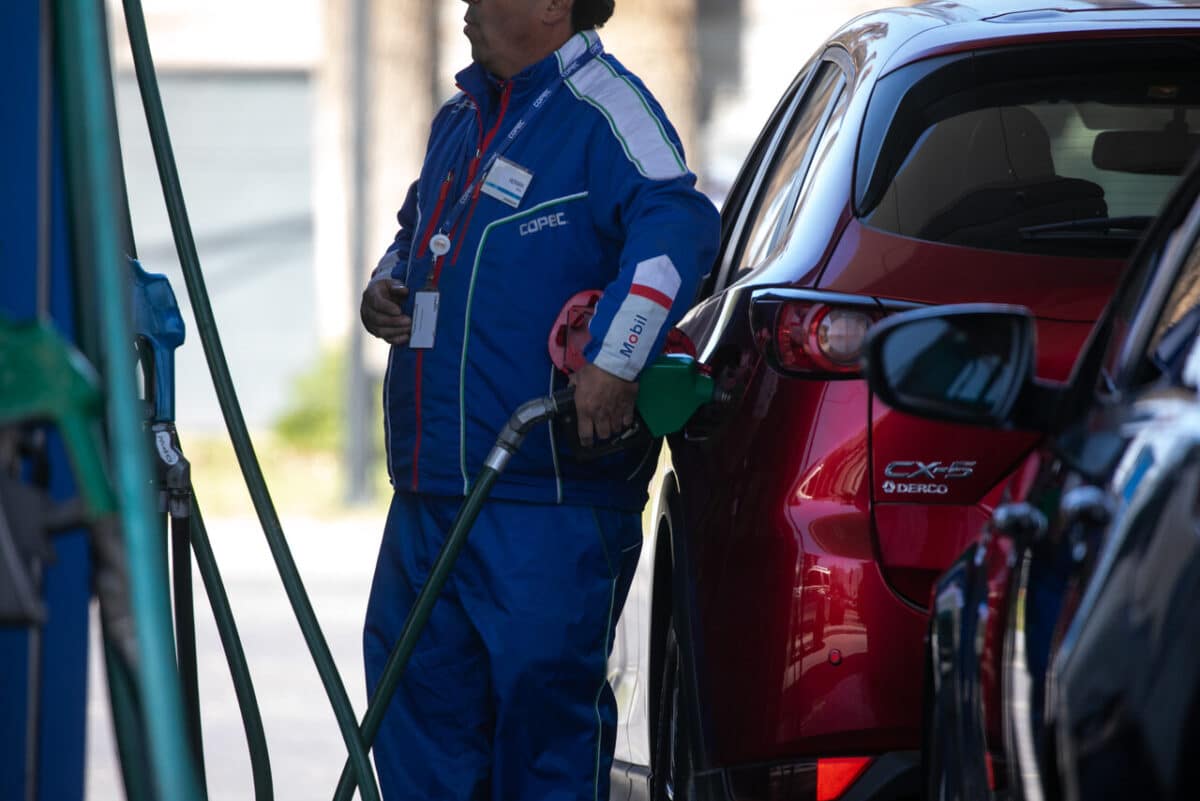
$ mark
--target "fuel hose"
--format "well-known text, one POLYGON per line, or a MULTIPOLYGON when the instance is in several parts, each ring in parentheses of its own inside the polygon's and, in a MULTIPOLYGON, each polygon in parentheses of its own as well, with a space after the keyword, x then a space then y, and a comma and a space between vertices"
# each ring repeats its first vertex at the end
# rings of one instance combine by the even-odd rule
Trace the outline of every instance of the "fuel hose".
MULTIPOLYGON (((150 495, 151 475, 138 409, 129 309, 128 285, 119 241, 120 221, 117 209, 119 193, 114 134, 111 123, 112 88, 103 5, 91 0, 54 0, 55 53, 61 82, 70 209, 77 263, 86 264, 95 292, 82 297, 95 304, 96 316, 84 319, 84 337, 99 345, 90 356, 102 365, 110 442, 114 499, 87 499, 93 511, 120 510, 132 619, 136 629, 135 654, 129 654, 121 631, 105 631, 106 657, 110 664, 109 676, 120 680, 114 690, 114 714, 128 721, 124 731, 141 736, 151 772, 150 789, 159 797, 182 801, 197 801, 201 798, 183 733, 183 714, 174 655, 167 580, 156 561, 154 510, 150 495)), ((130 757, 127 748, 142 748, 126 739, 122 757, 130 757)), ((104 470, 80 472, 100 476, 104 470)))
POLYGON ((237 397, 206 290, 163 109, 140 0, 122 0, 137 79, 172 231, 201 341, 226 425, 255 509, 287 595, 337 720, 364 801, 379 801, 379 791, 366 749, 360 737, 357 719, 285 537, 253 447, 237 397))
POLYGON ((247 661, 230 603, 222 580, 198 503, 193 499, 189 521, 191 544, 196 557, 196 563, 206 590, 230 671, 233 686, 241 714, 250 757, 255 797, 257 801, 270 801, 273 797, 273 779, 271 773, 269 753, 260 711, 247 661))
POLYGON ((174 604, 177 659, 189 742, 201 791, 206 794, 207 784, 203 750, 197 655, 190 529, 187 518, 170 514, 170 550, 173 600, 174 604))
MULTIPOLYGON (((362 742, 368 747, 372 744, 411 655, 474 523, 496 480, 519 449, 529 431, 538 425, 573 409, 573 388, 567 388, 551 396, 528 401, 514 412, 485 461, 485 465, 459 510, 427 578, 409 613, 381 674, 378 684, 370 699, 361 727, 362 742)), ((334 797, 336 801, 349 801, 355 789, 353 767, 347 762, 343 769, 334 797)))

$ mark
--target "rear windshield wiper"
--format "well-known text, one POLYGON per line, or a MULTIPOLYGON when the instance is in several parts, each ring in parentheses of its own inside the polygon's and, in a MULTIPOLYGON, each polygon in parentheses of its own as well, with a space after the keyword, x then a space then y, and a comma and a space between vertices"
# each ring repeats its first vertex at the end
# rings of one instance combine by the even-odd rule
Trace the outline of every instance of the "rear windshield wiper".
POLYGON ((1017 230, 1023 239, 1032 240, 1061 239, 1093 239, 1097 238, 1137 240, 1152 221, 1154 217, 1147 215, 1135 216, 1105 217, 1089 218, 1023 227, 1017 230))

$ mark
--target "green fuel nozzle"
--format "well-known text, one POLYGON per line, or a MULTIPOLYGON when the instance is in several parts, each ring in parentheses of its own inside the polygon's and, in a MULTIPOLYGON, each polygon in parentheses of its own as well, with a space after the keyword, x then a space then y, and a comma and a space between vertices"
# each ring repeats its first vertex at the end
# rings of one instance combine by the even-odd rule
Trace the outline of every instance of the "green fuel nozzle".
POLYGON ((719 386, 707 368, 690 355, 678 353, 663 355, 643 370, 638 379, 635 425, 609 439, 586 447, 580 442, 573 404, 559 403, 551 417, 556 418, 577 459, 588 461, 622 450, 649 447, 650 441, 681 431, 704 407, 731 402, 731 395, 719 386))
POLYGON ((113 514, 117 506, 102 455, 100 428, 102 401, 98 376, 90 363, 51 326, 37 321, 19 322, 0 318, 0 426, 38 420, 54 423, 61 433, 89 514, 98 519, 113 514))
POLYGON ((660 357, 643 371, 639 379, 637 406, 638 413, 653 437, 661 437, 681 430, 699 409, 713 403, 728 403, 731 399, 729 393, 719 387, 708 370, 693 357, 682 354, 669 354, 660 357))
MULTIPOLYGON (((556 415, 564 425, 567 437, 580 457, 588 459, 645 442, 647 437, 658 438, 680 431, 705 405, 730 403, 732 397, 714 381, 710 370, 694 358, 695 349, 686 334, 679 329, 671 329, 666 336, 663 354, 642 370, 638 378, 639 389, 636 403, 638 424, 611 441, 594 448, 581 448, 573 421, 573 408, 562 408, 556 415)), ((587 363, 584 352, 591 339, 589 325, 603 292, 599 290, 586 290, 571 297, 563 307, 551 329, 548 344, 550 357, 554 365, 565 374, 575 373, 587 363)))

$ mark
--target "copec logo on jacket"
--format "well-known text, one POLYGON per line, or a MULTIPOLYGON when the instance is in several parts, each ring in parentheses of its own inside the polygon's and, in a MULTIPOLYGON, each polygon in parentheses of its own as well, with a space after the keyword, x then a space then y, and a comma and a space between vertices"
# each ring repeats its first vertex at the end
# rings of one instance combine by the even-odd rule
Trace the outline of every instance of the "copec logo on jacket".
POLYGON ((565 212, 559 212, 555 214, 538 217, 521 224, 519 227, 519 234, 523 237, 538 233, 549 228, 566 227, 569 223, 565 212))

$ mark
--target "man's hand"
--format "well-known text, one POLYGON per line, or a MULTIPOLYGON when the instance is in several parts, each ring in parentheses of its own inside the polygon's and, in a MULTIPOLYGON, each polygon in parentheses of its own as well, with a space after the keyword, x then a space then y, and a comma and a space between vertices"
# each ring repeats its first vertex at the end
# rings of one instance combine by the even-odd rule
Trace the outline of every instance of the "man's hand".
POLYGON ((392 345, 403 346, 407 344, 411 335, 412 319, 402 311, 401 304, 410 291, 398 281, 390 278, 379 278, 371 281, 363 292, 360 313, 362 323, 368 332, 392 345))
POLYGON ((602 440, 619 433, 633 425, 638 384, 621 379, 590 363, 571 376, 571 383, 575 388, 574 396, 580 441, 585 447, 590 447, 596 439, 602 440))

